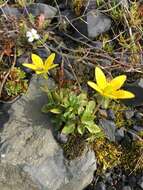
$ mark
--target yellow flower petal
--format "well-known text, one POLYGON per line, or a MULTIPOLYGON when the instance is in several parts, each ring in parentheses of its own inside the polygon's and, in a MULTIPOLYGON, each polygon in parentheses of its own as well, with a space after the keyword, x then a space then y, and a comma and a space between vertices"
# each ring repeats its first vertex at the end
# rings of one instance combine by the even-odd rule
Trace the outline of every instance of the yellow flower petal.
POLYGON ((55 64, 51 65, 49 69, 52 69, 58 66, 58 64, 55 64))
POLYGON ((128 91, 124 90, 117 90, 119 91, 112 92, 112 94, 115 98, 116 96, 116 99, 128 99, 133 98, 136 96, 134 94, 128 91))
POLYGON ((45 69, 47 70, 51 69, 51 67, 53 64, 53 62, 55 58, 55 53, 53 53, 46 59, 45 64, 45 69))
POLYGON ((102 96, 112 99, 116 99, 118 98, 111 93, 103 92, 102 96))
POLYGON ((109 84, 113 89, 115 91, 121 88, 121 87, 124 83, 126 79, 126 75, 121 75, 114 78, 114 79, 109 82, 109 84))
POLYGON ((96 67, 95 70, 95 76, 97 84, 99 87, 99 88, 104 89, 106 87, 107 83, 106 77, 105 76, 102 70, 98 67, 96 67))
POLYGON ((96 85, 98 84, 93 83, 95 82, 89 81, 87 82, 89 86, 98 92, 102 94, 102 90, 96 85))
POLYGON ((37 69, 36 74, 41 74, 46 73, 44 70, 38 71, 37 69))
POLYGON ((22 65, 35 71, 37 70, 37 66, 33 64, 25 63, 22 64, 22 65))
POLYGON ((38 55, 34 54, 33 53, 31 57, 34 65, 38 67, 36 68, 43 68, 44 64, 43 66, 43 61, 42 60, 38 55))

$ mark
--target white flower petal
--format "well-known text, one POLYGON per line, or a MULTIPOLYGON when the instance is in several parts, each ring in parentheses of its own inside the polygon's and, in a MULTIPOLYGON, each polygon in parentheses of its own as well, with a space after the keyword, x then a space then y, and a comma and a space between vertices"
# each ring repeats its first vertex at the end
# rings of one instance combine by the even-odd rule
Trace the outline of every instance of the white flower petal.
POLYGON ((31 32, 28 31, 26 34, 26 37, 31 37, 32 36, 31 32))
POLYGON ((37 34, 37 30, 33 29, 31 29, 31 32, 33 35, 37 34))
POLYGON ((34 38, 38 40, 40 37, 41 36, 37 34, 33 36, 35 37, 34 38))
POLYGON ((28 42, 33 42, 34 40, 33 36, 32 36, 28 38, 28 42))

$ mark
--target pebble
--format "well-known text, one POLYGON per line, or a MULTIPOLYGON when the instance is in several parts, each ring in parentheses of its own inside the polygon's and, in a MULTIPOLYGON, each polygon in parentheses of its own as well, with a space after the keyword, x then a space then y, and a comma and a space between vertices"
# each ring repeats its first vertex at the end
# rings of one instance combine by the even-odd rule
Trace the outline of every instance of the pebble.
POLYGON ((141 188, 142 190, 143 188, 143 176, 142 176, 137 183, 141 188))
POLYGON ((135 114, 135 118, 140 120, 141 119, 143 118, 143 114, 139 112, 136 112, 135 114))
POLYGON ((99 111, 100 115, 106 118, 107 118, 107 111, 103 109, 99 109, 99 111))
POLYGON ((68 136, 62 133, 58 133, 56 137, 58 142, 63 144, 67 143, 68 139, 68 136))
POLYGON ((122 128, 116 130, 115 137, 117 142, 118 140, 118 142, 121 141, 124 137, 125 131, 124 127, 120 127, 122 128))
POLYGON ((137 181, 135 176, 131 176, 128 178, 128 182, 130 186, 135 187, 136 185, 136 181, 137 181))
POLYGON ((134 115, 134 111, 128 110, 124 112, 126 113, 124 113, 125 115, 126 120, 127 119, 131 119, 134 115))
POLYGON ((143 130, 143 126, 134 125, 133 128, 134 130, 138 132, 142 132, 143 130))
POLYGON ((49 56, 50 52, 51 51, 45 48, 39 48, 37 49, 36 49, 34 53, 38 55, 43 59, 45 59, 49 56))
POLYGON ((108 109, 107 112, 108 117, 109 119, 114 121, 116 118, 114 111, 112 109, 108 109))
POLYGON ((125 186, 121 189, 124 190, 132 190, 130 186, 125 186))
POLYGON ((94 190, 106 190, 106 185, 102 182, 98 182, 94 190))

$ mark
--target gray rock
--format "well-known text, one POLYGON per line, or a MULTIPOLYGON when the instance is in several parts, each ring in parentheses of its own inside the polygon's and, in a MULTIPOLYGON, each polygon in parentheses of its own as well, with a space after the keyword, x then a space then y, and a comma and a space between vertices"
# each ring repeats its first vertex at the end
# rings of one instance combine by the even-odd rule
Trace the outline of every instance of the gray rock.
POLYGON ((0 189, 3 190, 34 190, 39 190, 38 185, 34 184, 30 178, 30 176, 19 167, 14 166, 9 164, 0 164, 0 189))
POLYGON ((129 4, 127 0, 118 0, 118 2, 122 4, 120 5, 124 8, 128 9, 129 8, 129 4))
POLYGON ((95 38, 99 35, 109 30, 111 26, 111 19, 109 18, 105 15, 99 12, 91 11, 89 12, 88 12, 87 16, 87 20, 88 36, 90 38, 95 38))
POLYGON ((143 126, 134 125, 133 128, 135 131, 139 132, 143 132, 143 126))
POLYGON ((46 19, 50 19, 54 18, 55 14, 56 16, 57 10, 56 8, 46 4, 42 3, 34 3, 30 5, 27 7, 28 14, 29 13, 30 13, 35 16, 39 16, 40 14, 44 14, 44 15, 46 19))
POLYGON ((116 142, 115 141, 115 134, 116 126, 114 122, 106 119, 100 119, 99 122, 99 124, 103 129, 109 140, 116 142))
POLYGON ((123 100, 121 101, 128 106, 139 106, 143 105, 143 98, 142 94, 143 92, 143 88, 139 86, 139 85, 134 83, 134 84, 129 85, 125 85, 124 88, 124 89, 129 91, 135 94, 135 98, 123 100))
POLYGON ((125 131, 124 127, 120 127, 122 128, 116 130, 115 137, 116 137, 116 141, 120 141, 124 138, 125 132, 125 131))
POLYGON ((140 137, 135 130, 130 129, 129 131, 128 129, 128 133, 130 137, 131 137, 133 141, 140 140, 142 139, 140 137))
POLYGON ((67 143, 68 139, 68 136, 63 133, 58 133, 56 139, 57 137, 57 140, 58 142, 63 144, 67 143))
POLYGON ((129 110, 125 111, 124 115, 125 113, 125 118, 127 119, 131 119, 134 115, 134 111, 130 110, 129 110))
POLYGON ((104 183, 102 182, 98 182, 96 186, 96 190, 106 190, 106 187, 104 183))
POLYGON ((125 186, 121 189, 124 190, 132 190, 130 186, 125 186))
POLYGON ((138 84, 142 89, 143 87, 143 78, 141 78, 138 83, 138 84))
POLYGON ((141 188, 142 190, 143 188, 143 176, 142 176, 137 183, 141 188))
POLYGON ((4 5, 1 9, 0 14, 3 14, 7 16, 13 16, 17 18, 19 18, 21 15, 21 13, 18 8, 11 7, 7 5, 5 7, 4 5))
POLYGON ((135 187, 136 185, 137 177, 135 175, 131 175, 128 179, 128 182, 131 187, 135 187))
POLYGON ((50 54, 51 53, 50 50, 49 50, 46 48, 43 47, 35 49, 34 53, 38 55, 43 59, 46 59, 50 54))
MULTIPOLYGON (((41 79, 33 78, 30 84, 27 94, 20 99, 12 105, 9 111, 10 116, 10 120, 4 125, 4 128, 1 134, 1 145, 0 149, 1 157, 1 162, 2 166, 6 164, 16 166, 14 167, 20 168, 29 176, 32 183, 37 184, 39 188, 38 190, 81 190, 87 186, 92 180, 93 174, 96 169, 96 161, 95 157, 94 152, 85 150, 82 156, 74 160, 70 161, 64 158, 63 151, 57 143, 54 138, 52 132, 52 127, 49 120, 47 114, 44 114, 40 111, 43 104, 47 103, 47 99, 46 95, 41 92, 40 87, 44 83, 48 82, 41 79)), ((49 89, 54 85, 53 81, 49 80, 48 83, 49 89)), ((12 187, 10 183, 10 188, 12 187)))
POLYGON ((141 119, 143 118, 143 113, 137 112, 135 112, 135 118, 140 120, 141 119))
POLYGON ((114 111, 112 109, 108 109, 107 112, 109 120, 113 120, 113 122, 116 118, 114 111))

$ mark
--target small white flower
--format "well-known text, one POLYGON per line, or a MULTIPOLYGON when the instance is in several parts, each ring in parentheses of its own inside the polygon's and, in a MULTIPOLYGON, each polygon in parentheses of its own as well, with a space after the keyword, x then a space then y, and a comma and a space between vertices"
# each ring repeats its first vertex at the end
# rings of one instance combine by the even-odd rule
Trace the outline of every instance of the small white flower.
POLYGON ((5 154, 1 154, 1 158, 5 158, 5 154))
POLYGON ((27 31, 26 36, 28 38, 28 42, 34 42, 32 41, 37 40, 41 37, 39 36, 41 35, 37 34, 37 30, 33 29, 30 30, 32 31, 27 31))

